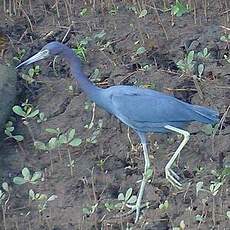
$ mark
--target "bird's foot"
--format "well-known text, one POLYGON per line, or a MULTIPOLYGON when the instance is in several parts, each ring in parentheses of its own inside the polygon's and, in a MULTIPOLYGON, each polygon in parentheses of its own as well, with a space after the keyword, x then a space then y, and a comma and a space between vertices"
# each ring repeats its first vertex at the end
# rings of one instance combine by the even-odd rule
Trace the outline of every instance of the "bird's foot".
POLYGON ((165 172, 166 178, 173 186, 179 189, 182 189, 183 187, 183 186, 179 181, 180 178, 170 167, 166 166, 165 168, 165 172))

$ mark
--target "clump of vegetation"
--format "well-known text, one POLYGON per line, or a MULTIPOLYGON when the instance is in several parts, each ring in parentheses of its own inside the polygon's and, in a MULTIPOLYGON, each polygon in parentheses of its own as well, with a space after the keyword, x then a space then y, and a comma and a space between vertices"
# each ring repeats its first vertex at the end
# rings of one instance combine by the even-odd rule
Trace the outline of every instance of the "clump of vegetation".
POLYGON ((179 17, 183 16, 184 14, 189 13, 190 9, 188 4, 186 5, 182 2, 180 0, 176 0, 176 1, 171 7, 171 14, 176 16, 179 17))
POLYGON ((12 121, 8 121, 5 125, 5 129, 4 132, 7 137, 6 139, 12 138, 13 139, 17 141, 18 142, 25 140, 23 139, 25 138, 21 135, 14 135, 13 132, 15 128, 14 129, 13 123, 12 121))
POLYGON ((22 177, 20 177, 18 176, 13 178, 13 182, 18 185, 21 185, 26 183, 37 184, 40 180, 42 176, 42 175, 41 171, 34 172, 32 175, 29 169, 25 167, 25 168, 22 169, 21 174, 22 172, 22 177))
POLYGON ((39 75, 41 72, 40 67, 41 66, 37 65, 33 67, 28 70, 27 74, 22 74, 21 78, 22 76, 22 80, 23 79, 29 84, 31 84, 35 82, 36 82, 36 81, 35 77, 39 75))

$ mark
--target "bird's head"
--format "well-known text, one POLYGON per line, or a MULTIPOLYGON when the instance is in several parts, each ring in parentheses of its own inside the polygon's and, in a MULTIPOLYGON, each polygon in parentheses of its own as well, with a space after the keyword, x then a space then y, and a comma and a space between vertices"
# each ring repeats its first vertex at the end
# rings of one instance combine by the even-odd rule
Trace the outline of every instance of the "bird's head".
POLYGON ((63 44, 59 42, 55 41, 47 44, 36 54, 30 58, 18 65, 16 68, 18 68, 24 65, 28 65, 37 61, 47 58, 47 57, 52 56, 59 55, 63 53, 66 47, 64 44, 63 44))

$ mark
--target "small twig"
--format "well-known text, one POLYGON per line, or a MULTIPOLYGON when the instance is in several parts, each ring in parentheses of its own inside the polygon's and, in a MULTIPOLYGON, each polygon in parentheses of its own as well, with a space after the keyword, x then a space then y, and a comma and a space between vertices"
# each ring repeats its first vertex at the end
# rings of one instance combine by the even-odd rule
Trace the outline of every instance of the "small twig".
POLYGON ((192 77, 196 88, 200 98, 201 98, 202 101, 204 98, 204 96, 199 84, 197 80, 197 78, 194 74, 192 77))
MULTIPOLYGON (((220 26, 220 27, 229 31, 230 31, 230 28, 224 26, 220 26)), ((229 11, 230 11, 230 10, 229 9, 229 11)))
POLYGON ((89 124, 89 130, 92 126, 93 128, 95 116, 96 105, 97 104, 93 103, 92 116, 91 120, 89 124))
MULTIPOLYGON (((155 1, 154 0, 152 1, 154 6, 155 7, 153 7, 156 13, 158 20, 158 22, 162 28, 163 31, 167 40, 169 40, 167 33, 163 24, 160 17, 155 4, 155 1)), ((150 7, 152 8, 151 5, 150 7)))
POLYGON ((63 44, 66 38, 70 32, 72 28, 72 24, 71 23, 67 31, 62 40, 62 42, 63 44))
POLYGON ((20 9, 23 13, 27 19, 29 23, 31 31, 33 32, 34 31, 33 28, 32 23, 29 17, 25 11, 21 6, 20 9))
POLYGON ((172 88, 164 87, 164 89, 166 89, 168 91, 180 91, 178 92, 182 91, 186 91, 197 92, 197 89, 192 89, 194 88, 189 89, 188 87, 188 89, 178 88, 172 88))
POLYGON ((218 125, 217 129, 215 129, 212 135, 212 155, 213 155, 215 154, 214 141, 215 136, 219 128, 220 130, 220 135, 222 130, 223 124, 224 122, 230 109, 230 106, 228 106, 226 110, 220 120, 218 124, 218 125))
POLYGON ((135 71, 129 74, 124 78, 118 82, 119 85, 123 83, 128 80, 131 76, 135 74, 137 71, 135 71))

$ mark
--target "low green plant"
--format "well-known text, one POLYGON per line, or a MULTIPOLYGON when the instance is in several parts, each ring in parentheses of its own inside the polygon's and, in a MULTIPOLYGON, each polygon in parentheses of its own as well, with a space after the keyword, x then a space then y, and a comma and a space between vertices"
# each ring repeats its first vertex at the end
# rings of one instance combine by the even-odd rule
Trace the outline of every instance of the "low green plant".
POLYGON ((35 148, 40 149, 38 150, 50 151, 55 149, 64 145, 69 146, 76 147, 80 145, 82 141, 81 139, 75 136, 75 129, 69 129, 67 132, 63 133, 61 132, 59 128, 55 129, 47 128, 46 131, 52 134, 55 134, 55 137, 50 138, 50 140, 46 143, 39 141, 35 141, 34 144, 35 148))
MULTIPOLYGON (((97 138, 101 131, 103 123, 103 120, 101 119, 99 119, 98 124, 96 128, 93 132, 91 136, 87 138, 86 137, 86 142, 94 144, 97 143, 97 138)), ((89 129, 91 127, 87 126, 87 127, 85 126, 87 128, 89 129)))
POLYGON ((100 82, 101 80, 101 74, 99 69, 97 67, 90 76, 90 78, 92 81, 93 82, 100 82))
POLYGON ((120 210, 124 210, 125 207, 132 208, 135 204, 137 200, 137 196, 136 195, 132 195, 133 189, 131 188, 129 188, 126 192, 125 194, 121 193, 118 195, 118 199, 119 203, 115 204, 115 208, 120 210))
POLYGON ((28 102, 28 99, 26 99, 26 100, 21 106, 17 105, 13 106, 13 112, 18 115, 23 119, 21 120, 28 121, 28 119, 35 118, 40 113, 39 109, 34 109, 33 105, 28 102))
POLYGON ((141 55, 145 53, 146 51, 145 47, 140 47, 136 50, 135 55, 136 56, 141 55))
POLYGON ((39 112, 38 116, 37 117, 37 123, 41 123, 47 121, 47 118, 43 112, 39 112))
POLYGON ((177 17, 181 17, 183 15, 187 13, 189 13, 190 10, 188 4, 186 5, 179 0, 175 0, 177 1, 171 6, 171 14, 177 16, 177 17))
POLYGON ((82 8, 80 12, 80 16, 87 16, 88 14, 88 9, 86 8, 82 8))
POLYGON ((210 52, 208 52, 208 48, 206 46, 202 51, 198 52, 197 56, 200 58, 204 59, 208 59, 210 56, 210 52))
POLYGON ((230 55, 228 55, 224 54, 224 58, 229 64, 230 62, 230 55))
POLYGON ((32 175, 29 169, 25 167, 25 168, 22 169, 21 174, 22 172, 22 177, 17 176, 13 178, 13 182, 18 185, 21 185, 26 183, 35 184, 36 184, 41 180, 42 176, 42 172, 40 171, 34 172, 32 175))
POLYGON ((19 49, 16 53, 14 57, 13 56, 13 60, 15 60, 19 62, 21 61, 26 52, 26 50, 24 49, 19 49))
POLYGON ((230 34, 224 34, 226 35, 222 35, 220 38, 221 41, 228 43, 230 42, 230 34))
POLYGON ((13 132, 15 128, 14 129, 13 123, 12 121, 8 121, 5 125, 5 129, 4 132, 7 137, 6 139, 12 138, 13 139, 17 141, 18 142, 25 140, 23 139, 25 138, 21 135, 14 135, 13 132))
POLYGON ((210 136, 217 132, 219 125, 217 124, 213 126, 214 125, 208 124, 206 125, 204 125, 201 130, 201 131, 207 135, 208 136, 210 136))
POLYGON ((106 160, 111 156, 107 156, 105 159, 101 159, 97 161, 97 166, 101 169, 99 170, 104 171, 104 167, 106 160))
POLYGON ((129 188, 124 195, 124 193, 119 193, 118 198, 118 203, 106 202, 105 205, 106 209, 110 212, 114 210, 123 211, 126 207, 132 210, 135 205, 137 200, 137 196, 132 194, 133 190, 132 188, 129 188))
POLYGON ((191 74, 194 70, 194 63, 195 65, 194 58, 194 51, 190 51, 185 57, 184 59, 180 60, 176 63, 178 68, 185 74, 191 74))
POLYGON ((84 40, 83 38, 80 42, 77 42, 73 49, 77 56, 78 55, 81 59, 82 60, 86 61, 87 45, 90 39, 87 36, 84 40))
POLYGON ((84 215, 90 216, 91 215, 95 212, 98 205, 98 203, 96 203, 96 204, 91 206, 85 207, 82 209, 84 215))
POLYGON ((159 206, 159 209, 163 212, 167 212, 169 208, 169 204, 168 200, 165 200, 163 204, 162 202, 159 206))
POLYGON ((118 13, 119 7, 115 5, 113 5, 111 9, 110 9, 108 13, 110 14, 108 15, 116 15, 118 13))
POLYGON ((43 212, 47 207, 48 202, 54 201, 54 200, 58 198, 58 196, 56 195, 47 196, 46 194, 39 193, 35 193, 31 188, 29 191, 29 199, 30 197, 31 201, 34 201, 38 203, 38 205, 37 205, 39 213, 43 212))
POLYGON ((35 78, 37 76, 41 73, 40 67, 41 66, 37 65, 33 67, 28 70, 27 74, 22 74, 21 78, 22 76, 22 80, 23 79, 29 84, 31 84, 36 81, 35 78))
POLYGON ((141 18, 146 16, 148 12, 146 11, 148 10, 145 9, 141 10, 141 11, 138 17, 141 18))

